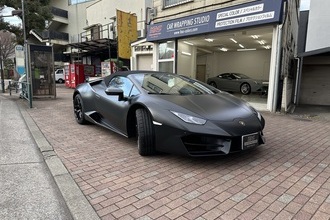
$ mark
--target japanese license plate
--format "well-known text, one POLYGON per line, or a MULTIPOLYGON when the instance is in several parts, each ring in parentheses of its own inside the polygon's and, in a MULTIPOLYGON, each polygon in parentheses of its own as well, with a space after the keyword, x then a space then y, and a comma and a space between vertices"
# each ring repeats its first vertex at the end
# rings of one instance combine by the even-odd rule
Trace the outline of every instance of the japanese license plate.
POLYGON ((255 133, 251 134, 242 136, 242 150, 248 149, 249 148, 254 147, 259 145, 259 133, 255 133))

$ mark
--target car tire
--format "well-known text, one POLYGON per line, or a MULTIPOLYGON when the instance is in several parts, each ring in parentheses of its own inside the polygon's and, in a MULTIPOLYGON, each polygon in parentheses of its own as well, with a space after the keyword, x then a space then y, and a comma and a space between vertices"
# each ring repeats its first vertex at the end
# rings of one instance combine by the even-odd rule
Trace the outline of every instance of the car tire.
POLYGON ((212 81, 212 82, 209 83, 209 85, 215 87, 213 88, 217 88, 217 84, 216 83, 212 81))
POLYGON ((62 84, 63 82, 64 84, 64 80, 62 79, 58 79, 58 83, 62 84))
POLYGON ((84 107, 82 99, 80 94, 77 94, 74 98, 74 104, 73 102, 74 108, 74 114, 76 121, 80 124, 87 124, 87 122, 84 115, 85 111, 84 113, 84 107))
POLYGON ((155 134, 151 116, 146 109, 141 108, 136 110, 137 133, 138 151, 141 156, 148 156, 156 154, 155 145, 155 134))
POLYGON ((244 84, 241 84, 240 88, 240 92, 245 95, 247 95, 251 93, 251 88, 250 84, 246 83, 242 83, 244 84))

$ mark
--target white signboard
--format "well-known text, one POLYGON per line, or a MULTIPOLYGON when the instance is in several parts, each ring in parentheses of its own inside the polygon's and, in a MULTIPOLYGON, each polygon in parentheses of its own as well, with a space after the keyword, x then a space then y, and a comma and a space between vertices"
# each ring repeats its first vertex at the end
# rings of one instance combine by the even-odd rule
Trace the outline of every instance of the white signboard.
POLYGON ((16 70, 19 75, 23 75, 25 72, 25 60, 24 47, 21 45, 16 45, 15 49, 16 65, 16 70))

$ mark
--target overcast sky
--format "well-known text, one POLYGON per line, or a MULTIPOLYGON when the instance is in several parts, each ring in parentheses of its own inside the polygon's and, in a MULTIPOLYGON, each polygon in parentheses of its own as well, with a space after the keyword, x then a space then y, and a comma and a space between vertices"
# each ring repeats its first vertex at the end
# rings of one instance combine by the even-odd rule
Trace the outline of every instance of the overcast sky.
POLYGON ((310 2, 310 0, 301 0, 300 10, 302 11, 309 10, 310 2))
MULTIPOLYGON (((11 23, 11 24, 15 24, 20 25, 21 23, 21 19, 16 16, 13 16, 9 17, 4 17, 4 21, 11 23)), ((11 11, 15 9, 8 7, 7 7, 2 10, 2 14, 3 16, 10 15, 11 15, 11 11)))

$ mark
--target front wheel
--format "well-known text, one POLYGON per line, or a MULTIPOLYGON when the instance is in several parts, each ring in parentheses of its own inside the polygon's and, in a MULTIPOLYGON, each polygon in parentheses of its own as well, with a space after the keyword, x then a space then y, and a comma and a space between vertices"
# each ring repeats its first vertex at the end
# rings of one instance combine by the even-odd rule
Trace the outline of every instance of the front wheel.
POLYGON ((137 133, 138 151, 141 156, 147 156, 156 154, 155 145, 155 134, 151 116, 146 109, 137 109, 136 112, 137 129, 137 133))
POLYGON ((82 95, 78 94, 74 97, 73 106, 74 104, 74 114, 76 121, 80 124, 85 124, 88 122, 85 120, 84 113, 84 108, 81 96, 82 95))
POLYGON ((240 88, 241 93, 245 95, 247 95, 251 93, 251 86, 247 83, 243 83, 240 88))
POLYGON ((212 83, 211 81, 209 85, 215 87, 213 88, 217 88, 217 87, 216 83, 212 81, 212 83))

